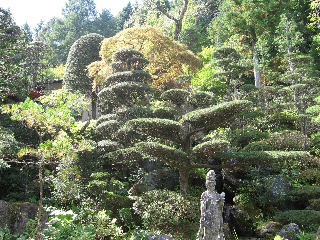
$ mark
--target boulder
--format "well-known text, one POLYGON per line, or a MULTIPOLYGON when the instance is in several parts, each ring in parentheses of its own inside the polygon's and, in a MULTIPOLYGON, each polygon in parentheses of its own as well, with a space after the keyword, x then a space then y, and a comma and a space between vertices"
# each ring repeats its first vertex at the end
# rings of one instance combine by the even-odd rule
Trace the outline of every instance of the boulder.
POLYGON ((168 235, 156 235, 153 233, 149 233, 147 240, 173 240, 173 237, 172 237, 168 235))
MULTIPOLYGON (((36 205, 32 203, 19 203, 7 202, 0 200, 0 226, 3 230, 7 225, 12 234, 22 234, 25 230, 26 223, 27 223, 29 219, 35 219, 38 210, 36 205)), ((42 217, 42 222, 43 224, 48 221, 48 216, 49 215, 45 214, 42 217)))
POLYGON ((279 175, 275 176, 270 176, 269 181, 269 194, 272 202, 274 206, 275 206, 282 210, 285 210, 289 208, 288 203, 289 196, 291 192, 291 188, 290 183, 282 176, 279 175))
POLYGON ((303 233, 302 232, 300 228, 297 224, 293 223, 289 223, 291 224, 286 225, 282 228, 278 234, 280 236, 284 239, 291 240, 296 240, 299 238, 295 235, 299 234, 303 233))
POLYGON ((254 235, 254 232, 252 227, 253 225, 253 221, 259 213, 259 209, 255 206, 252 204, 247 204, 247 205, 239 207, 238 206, 234 206, 231 208, 230 215, 229 225, 231 229, 235 229, 236 233, 241 236, 247 236, 254 235))
POLYGON ((277 199, 289 196, 289 195, 291 191, 290 184, 283 176, 278 175, 276 176, 272 176, 270 182, 270 189, 269 189, 271 197, 277 199))
POLYGON ((266 222, 262 227, 258 229, 257 235, 260 237, 269 239, 271 236, 275 236, 281 229, 283 225, 279 223, 275 222, 266 222))

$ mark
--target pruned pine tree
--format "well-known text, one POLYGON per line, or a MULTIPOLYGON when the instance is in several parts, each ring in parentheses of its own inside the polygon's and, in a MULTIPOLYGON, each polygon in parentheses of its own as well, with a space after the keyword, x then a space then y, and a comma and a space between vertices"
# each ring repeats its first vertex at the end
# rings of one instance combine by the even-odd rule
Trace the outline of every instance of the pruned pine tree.
POLYGON ((131 162, 136 162, 142 158, 141 154, 132 148, 134 143, 139 140, 139 135, 135 132, 123 126, 128 120, 140 117, 151 117, 151 111, 148 106, 148 95, 153 89, 147 85, 151 80, 150 74, 144 70, 148 63, 141 52, 132 48, 122 48, 115 52, 113 56, 113 61, 111 65, 113 72, 105 81, 105 86, 99 94, 100 104, 100 108, 103 114, 97 121, 97 130, 105 136, 105 140, 100 141, 98 145, 102 153, 107 153, 107 158, 113 162, 124 163, 122 167, 126 167, 131 162))
MULTIPOLYGON (((190 94, 189 92, 179 89, 172 89, 162 93, 162 99, 171 102, 175 107, 171 110, 176 113, 174 119, 169 119, 168 114, 164 114, 156 118, 142 118, 130 120, 126 125, 138 132, 160 139, 160 141, 149 142, 143 141, 135 144, 135 148, 145 155, 153 159, 161 161, 168 165, 179 169, 180 177, 180 191, 182 195, 187 195, 189 173, 194 168, 211 168, 218 167, 210 165, 206 162, 217 152, 223 152, 227 150, 229 143, 218 139, 211 139, 198 144, 195 143, 195 135, 201 133, 215 129, 234 117, 239 113, 245 111, 251 106, 250 102, 245 100, 239 101, 233 101, 222 104, 209 107, 212 103, 212 98, 209 94, 203 93, 190 94), (200 108, 206 106, 206 108, 200 108)), ((159 111, 155 108, 154 112, 159 111)))
POLYGON ((220 70, 214 74, 213 77, 218 79, 225 83, 227 90, 227 101, 231 101, 233 99, 237 99, 237 91, 239 86, 243 83, 239 80, 244 71, 244 67, 240 65, 239 61, 241 58, 240 54, 232 47, 223 46, 223 47, 218 48, 214 51, 213 56, 215 60, 215 64, 220 70), (235 93, 232 99, 232 91, 235 93))
POLYGON ((301 54, 293 53, 289 53, 285 55, 286 70, 284 74, 280 76, 280 80, 285 86, 292 94, 292 99, 291 101, 294 107, 294 109, 297 113, 300 124, 301 133, 308 134, 309 117, 306 113, 306 109, 310 107, 310 103, 312 103, 314 98, 316 97, 319 90, 319 84, 318 71, 314 70, 313 63, 311 56, 301 54))

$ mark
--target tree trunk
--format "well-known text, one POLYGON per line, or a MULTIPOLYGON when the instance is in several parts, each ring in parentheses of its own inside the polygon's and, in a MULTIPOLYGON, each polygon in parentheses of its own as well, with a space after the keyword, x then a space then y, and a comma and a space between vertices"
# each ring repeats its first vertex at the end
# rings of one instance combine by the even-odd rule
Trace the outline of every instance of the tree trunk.
POLYGON ((97 95, 96 91, 93 91, 92 96, 92 105, 91 103, 92 107, 92 119, 95 119, 93 120, 97 119, 97 95))
POLYGON ((43 192, 43 185, 42 168, 42 163, 40 162, 38 166, 39 168, 39 203, 37 216, 38 220, 37 225, 37 235, 35 239, 37 240, 41 240, 41 235, 42 219, 41 220, 42 214, 42 210, 43 192))
POLYGON ((261 87, 261 76, 259 68, 259 59, 256 52, 256 42, 254 39, 252 43, 253 60, 254 68, 254 72, 255 86, 257 87, 261 87))
POLYGON ((265 59, 263 46, 261 46, 262 61, 262 69, 263 79, 264 81, 263 82, 265 87, 267 84, 266 80, 265 65, 265 59))
POLYGON ((164 9, 158 2, 156 6, 156 7, 158 11, 159 11, 167 17, 175 22, 175 28, 174 35, 173 37, 175 41, 177 41, 182 29, 182 22, 185 14, 187 10, 189 0, 184 0, 183 3, 183 5, 179 13, 179 15, 178 17, 174 17, 174 16, 169 14, 166 9, 164 9))
POLYGON ((182 29, 182 20, 178 19, 179 20, 175 20, 175 29, 173 39, 176 41, 178 41, 178 39, 182 29))
MULTIPOLYGON (((182 162, 180 165, 179 172, 180 194, 184 196, 186 196, 188 188, 188 181, 190 169, 190 159, 188 158, 187 157, 186 162, 182 162)), ((191 144, 190 137, 188 134, 190 131, 190 124, 187 123, 184 125, 183 136, 184 134, 182 143, 181 145, 183 153, 184 152, 189 156, 191 144)))
POLYGON ((189 173, 190 169, 187 167, 183 167, 185 168, 180 168, 179 171, 179 176, 180 190, 180 194, 184 196, 186 196, 188 188, 188 183, 189 173))

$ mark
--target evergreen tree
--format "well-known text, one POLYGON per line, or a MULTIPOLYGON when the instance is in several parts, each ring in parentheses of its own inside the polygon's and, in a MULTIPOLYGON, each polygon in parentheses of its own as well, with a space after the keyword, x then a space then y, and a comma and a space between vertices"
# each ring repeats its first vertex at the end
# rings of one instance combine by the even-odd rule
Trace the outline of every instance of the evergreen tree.
POLYGON ((102 34, 105 37, 113 36, 116 32, 115 20, 108 10, 103 10, 99 17, 98 15, 94 1, 90 0, 69 0, 66 4, 62 11, 64 16, 61 18, 54 17, 44 26, 39 29, 38 39, 49 45, 53 50, 52 56, 48 58, 49 63, 55 66, 59 64, 65 64, 71 47, 77 39, 83 36, 92 33, 102 34))
MULTIPOLYGON (((249 101, 233 101, 226 103, 209 107, 212 103, 212 97, 204 93, 198 93, 190 95, 190 93, 181 89, 172 89, 162 93, 162 99, 166 100, 171 102, 176 110, 176 114, 173 119, 168 118, 168 115, 161 115, 157 118, 141 118, 130 120, 126 125, 138 132, 162 140, 151 142, 145 142, 138 143, 134 146, 145 155, 155 160, 159 160, 172 167, 179 169, 180 177, 180 193, 186 196, 188 188, 188 180, 190 171, 195 168, 221 168, 221 166, 212 166, 207 162, 215 153, 227 151, 229 143, 219 139, 203 139, 203 143, 197 144, 195 140, 196 135, 219 127, 238 114, 248 109, 251 104, 249 101), (192 110, 192 104, 196 110, 192 110)), ((159 111, 155 108, 155 112, 159 111)))
POLYGON ((30 42, 34 41, 33 40, 33 35, 31 31, 30 27, 27 22, 23 25, 23 29, 27 32, 29 39, 30 42))
POLYGON ((91 63, 100 59, 99 52, 100 48, 100 44, 104 38, 102 35, 96 34, 88 34, 78 39, 72 46, 69 53, 64 76, 64 86, 75 91, 79 91, 83 94, 90 96, 92 103, 92 118, 96 120, 96 102, 97 100, 96 89, 93 89, 92 84, 92 79, 88 77, 87 72, 87 66, 91 63))
POLYGON ((0 8, 0 53, 1 57, 0 72, 0 100, 4 101, 3 100, 9 96, 15 97, 22 98, 26 97, 29 93, 30 88, 23 88, 29 85, 27 73, 26 69, 22 65, 24 55, 23 54, 26 47, 29 41, 26 32, 18 26, 15 23, 9 11, 2 8, 0 8))
POLYGON ((260 37, 272 34, 274 33, 275 29, 274 30, 275 23, 279 22, 279 17, 285 7, 283 3, 279 1, 268 1, 270 0, 256 2, 252 0, 230 1, 224 1, 221 3, 219 15, 213 20, 211 27, 212 38, 219 44, 220 44, 226 41, 232 36, 237 37, 239 42, 243 42, 251 48, 251 54, 253 61, 253 70, 256 87, 261 87, 261 77, 259 65, 260 65, 259 57, 257 49, 257 43, 260 37))
POLYGON ((126 22, 129 20, 131 15, 133 11, 133 8, 130 2, 129 2, 126 7, 125 7, 120 11, 116 17, 117 29, 119 31, 123 30, 126 22))
POLYGON ((107 38, 110 37, 114 36, 118 30, 116 26, 117 24, 117 19, 113 16, 109 10, 105 9, 103 9, 101 13, 99 15, 94 22, 94 26, 93 29, 95 29, 95 32, 107 38))
POLYGON ((244 71, 244 67, 240 66, 239 62, 241 57, 239 53, 233 48, 227 47, 221 47, 214 50, 213 57, 215 61, 215 64, 220 70, 214 74, 213 73, 213 77, 223 81, 226 86, 227 90, 227 97, 228 101, 232 100, 231 92, 233 89, 234 93, 234 98, 237 99, 237 94, 238 86, 242 84, 241 83, 240 78, 244 71))

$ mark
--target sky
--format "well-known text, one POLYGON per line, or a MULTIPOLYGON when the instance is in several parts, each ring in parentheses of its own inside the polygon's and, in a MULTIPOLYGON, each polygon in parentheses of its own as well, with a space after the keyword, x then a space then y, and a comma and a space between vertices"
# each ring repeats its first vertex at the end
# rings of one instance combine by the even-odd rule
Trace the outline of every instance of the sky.
MULTIPOLYGON (((0 3, 0 7, 7 9, 10 8, 10 11, 17 25, 22 26, 27 22, 31 29, 33 30, 41 20, 48 21, 54 17, 61 17, 62 7, 63 9, 67 0, 8 0, 6 1, 2 0, 0 3)), ((109 9, 114 16, 125 7, 130 1, 133 5, 137 0, 93 0, 95 1, 98 12, 101 12, 102 9, 109 9)), ((143 0, 138 0, 137 2, 141 2, 143 0)))

